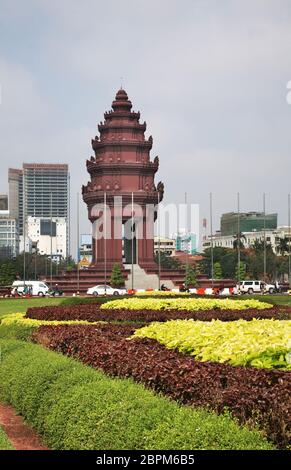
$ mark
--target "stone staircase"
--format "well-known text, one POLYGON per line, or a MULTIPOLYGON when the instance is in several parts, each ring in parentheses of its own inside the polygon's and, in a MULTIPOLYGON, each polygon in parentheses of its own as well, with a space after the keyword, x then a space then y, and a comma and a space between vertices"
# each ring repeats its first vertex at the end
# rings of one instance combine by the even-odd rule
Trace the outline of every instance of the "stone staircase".
MULTIPOLYGON (((138 264, 133 264, 133 281, 134 279, 133 285, 134 289, 158 289, 159 285, 158 276, 157 274, 147 274, 145 270, 141 268, 138 264)), ((128 290, 132 288, 132 264, 125 264, 124 267, 126 271, 130 271, 127 279, 125 282, 125 286, 128 290)), ((161 284, 163 284, 170 289, 175 287, 171 280, 161 280, 161 284)))

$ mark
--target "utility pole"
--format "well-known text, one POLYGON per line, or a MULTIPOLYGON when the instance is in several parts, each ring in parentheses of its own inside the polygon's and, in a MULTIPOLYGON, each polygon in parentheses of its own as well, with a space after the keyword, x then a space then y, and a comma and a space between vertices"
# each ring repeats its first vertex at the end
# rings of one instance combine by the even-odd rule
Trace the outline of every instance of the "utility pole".
POLYGON ((213 213, 212 202, 212 191, 210 194, 210 228, 211 246, 211 282, 212 288, 213 290, 214 278, 214 262, 213 243, 213 216, 212 211, 213 213))

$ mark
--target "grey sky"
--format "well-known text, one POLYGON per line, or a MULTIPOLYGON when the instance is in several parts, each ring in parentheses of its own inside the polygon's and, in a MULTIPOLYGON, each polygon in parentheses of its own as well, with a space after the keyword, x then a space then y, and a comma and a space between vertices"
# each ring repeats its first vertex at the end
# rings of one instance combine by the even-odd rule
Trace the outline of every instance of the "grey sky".
MULTIPOLYGON (((287 223, 287 195, 290 191, 291 107, 286 101, 287 83, 291 78, 291 0, 285 0, 121 0, 94 1, 58 0, 0 0, 0 80, 2 91, 2 102, 0 108, 0 156, 1 160, 0 193, 8 191, 7 172, 9 166, 20 167, 23 162, 64 162, 70 165, 73 210, 77 193, 88 178, 84 162, 92 153, 90 142, 97 132, 96 126, 110 106, 123 75, 123 82, 135 109, 141 111, 141 119, 148 123, 147 135, 153 134, 154 142, 152 156, 160 155, 160 168, 158 176, 165 184, 165 202, 183 202, 184 192, 188 191, 188 201, 200 204, 200 217, 208 217, 208 193, 213 191, 216 230, 221 212, 235 210, 237 190, 241 193, 241 210, 257 210, 262 208, 262 192, 266 192, 267 210, 279 212, 279 223, 287 223)), ((87 232, 89 227, 83 202, 81 208, 82 232, 87 232)), ((75 209, 73 211, 73 240, 75 231, 75 209)))

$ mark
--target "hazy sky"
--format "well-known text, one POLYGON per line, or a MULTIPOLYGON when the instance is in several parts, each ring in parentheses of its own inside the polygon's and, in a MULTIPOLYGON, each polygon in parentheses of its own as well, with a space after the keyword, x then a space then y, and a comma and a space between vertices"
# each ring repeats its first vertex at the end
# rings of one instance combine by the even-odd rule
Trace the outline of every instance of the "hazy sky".
MULTIPOLYGON (((266 192, 267 211, 278 211, 280 224, 287 224, 287 195, 291 190, 291 106, 286 102, 287 84, 291 79, 291 0, 109 0, 105 1, 93 0, 0 0, 0 82, 2 90, 2 101, 0 107, 0 156, 1 160, 0 193, 8 191, 7 172, 9 166, 20 167, 23 162, 64 162, 70 165, 71 179, 73 242, 74 247, 76 193, 88 179, 84 162, 92 155, 91 138, 96 135, 96 125, 110 107, 123 75, 123 83, 135 110, 141 110, 141 121, 147 120, 147 135, 153 134, 154 142, 152 157, 160 155, 160 169, 157 178, 165 183, 165 202, 183 202, 185 190, 189 201, 200 204, 200 216, 208 218, 209 192, 214 192, 215 230, 219 228, 220 213, 235 209, 237 190, 241 195, 241 210, 258 210, 262 208, 262 193, 266 192)), ((82 233, 89 230, 85 205, 81 203, 82 233)))

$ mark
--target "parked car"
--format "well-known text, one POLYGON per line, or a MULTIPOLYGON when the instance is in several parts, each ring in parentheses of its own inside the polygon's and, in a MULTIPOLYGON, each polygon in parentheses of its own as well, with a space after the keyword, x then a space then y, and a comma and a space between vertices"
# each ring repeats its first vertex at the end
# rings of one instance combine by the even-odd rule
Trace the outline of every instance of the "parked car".
POLYGON ((272 295, 275 291, 275 285, 273 284, 268 284, 262 281, 256 280, 246 280, 240 282, 240 286, 237 286, 241 293, 246 293, 250 294, 257 293, 262 293, 266 292, 272 295))
POLYGON ((12 285, 12 288, 11 295, 29 295, 42 297, 48 294, 50 289, 49 288, 47 284, 41 281, 31 281, 27 280, 29 281, 14 281, 12 285))
POLYGON ((115 296, 120 295, 124 295, 126 294, 126 290, 125 288, 119 289, 121 288, 112 288, 111 286, 107 285, 97 285, 93 287, 88 289, 87 292, 88 295, 92 295, 96 296, 101 295, 106 295, 110 296, 114 295, 115 296))

